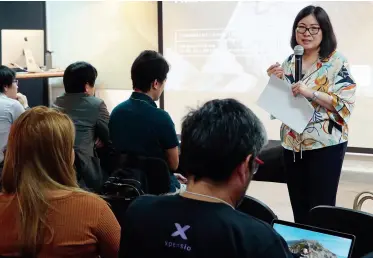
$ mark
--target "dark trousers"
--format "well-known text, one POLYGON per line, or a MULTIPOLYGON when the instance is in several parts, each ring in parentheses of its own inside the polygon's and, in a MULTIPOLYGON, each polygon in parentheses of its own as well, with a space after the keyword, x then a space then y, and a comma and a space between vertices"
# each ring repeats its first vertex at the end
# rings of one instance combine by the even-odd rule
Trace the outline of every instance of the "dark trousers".
POLYGON ((347 143, 337 145, 314 150, 303 151, 302 158, 300 153, 295 153, 295 162, 293 151, 284 149, 284 161, 286 173, 287 184, 295 221, 297 223, 304 224, 308 224, 308 214, 311 209, 319 205, 335 206, 338 187, 342 166, 347 146, 347 143))

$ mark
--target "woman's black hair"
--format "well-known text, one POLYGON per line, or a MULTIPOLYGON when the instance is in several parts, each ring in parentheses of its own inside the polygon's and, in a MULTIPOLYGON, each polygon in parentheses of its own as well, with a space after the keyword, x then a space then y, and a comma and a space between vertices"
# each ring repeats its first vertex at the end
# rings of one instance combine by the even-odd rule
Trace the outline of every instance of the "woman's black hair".
POLYGON ((300 20, 307 16, 312 15, 315 17, 319 24, 323 34, 323 37, 320 46, 319 56, 322 58, 327 58, 336 50, 337 46, 337 42, 336 38, 331 22, 327 13, 323 8, 310 5, 302 9, 295 18, 292 30, 291 43, 291 47, 293 48, 298 44, 296 40, 296 29, 300 20))

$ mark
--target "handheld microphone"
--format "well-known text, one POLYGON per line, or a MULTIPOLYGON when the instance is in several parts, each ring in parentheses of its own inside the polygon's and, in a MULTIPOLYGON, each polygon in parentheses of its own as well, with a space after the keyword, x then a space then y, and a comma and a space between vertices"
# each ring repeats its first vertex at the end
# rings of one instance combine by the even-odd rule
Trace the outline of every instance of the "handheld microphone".
POLYGON ((295 82, 299 82, 302 78, 302 59, 304 52, 304 48, 300 45, 298 45, 294 47, 295 65, 295 82))

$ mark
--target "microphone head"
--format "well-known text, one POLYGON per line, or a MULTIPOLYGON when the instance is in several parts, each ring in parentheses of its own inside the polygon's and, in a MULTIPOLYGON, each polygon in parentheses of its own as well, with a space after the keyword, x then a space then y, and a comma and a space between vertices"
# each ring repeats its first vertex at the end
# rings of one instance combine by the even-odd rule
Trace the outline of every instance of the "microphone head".
POLYGON ((300 45, 296 45, 294 48, 294 55, 298 56, 302 56, 304 53, 304 48, 300 45))

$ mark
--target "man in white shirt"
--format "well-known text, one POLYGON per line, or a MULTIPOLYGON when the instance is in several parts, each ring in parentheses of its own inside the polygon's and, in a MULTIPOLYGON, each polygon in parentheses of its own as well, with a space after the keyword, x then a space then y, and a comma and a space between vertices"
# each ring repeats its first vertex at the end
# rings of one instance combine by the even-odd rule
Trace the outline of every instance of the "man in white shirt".
POLYGON ((9 68, 5 66, 0 66, 0 167, 2 167, 4 159, 4 154, 6 147, 8 139, 9 132, 11 126, 14 122, 28 107, 28 102, 26 96, 18 92, 18 83, 15 72, 9 68))

